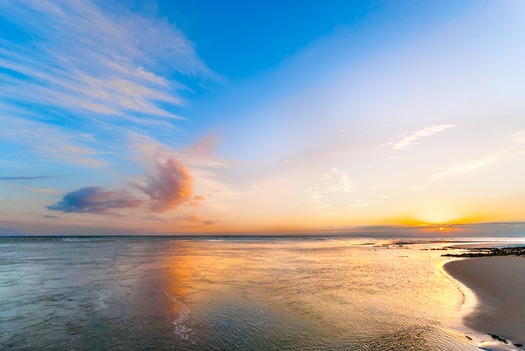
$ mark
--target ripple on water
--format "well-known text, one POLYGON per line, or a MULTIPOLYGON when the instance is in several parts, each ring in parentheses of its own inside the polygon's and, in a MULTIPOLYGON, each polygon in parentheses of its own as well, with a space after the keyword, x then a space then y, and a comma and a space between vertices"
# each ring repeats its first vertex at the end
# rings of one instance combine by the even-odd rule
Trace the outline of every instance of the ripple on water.
POLYGON ((453 281, 436 271, 440 252, 418 250, 415 246, 392 249, 349 244, 349 240, 277 240, 151 240, 114 240, 9 242, 0 246, 0 325, 0 350, 31 350, 71 349, 80 350, 141 350, 145 349, 224 350, 472 350, 477 349, 461 335, 446 330, 456 318, 461 296, 453 281))

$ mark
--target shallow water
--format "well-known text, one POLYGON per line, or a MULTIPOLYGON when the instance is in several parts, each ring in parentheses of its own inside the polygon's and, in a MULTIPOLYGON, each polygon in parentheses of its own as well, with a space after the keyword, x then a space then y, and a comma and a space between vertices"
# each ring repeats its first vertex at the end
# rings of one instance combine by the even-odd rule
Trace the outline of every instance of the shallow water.
POLYGON ((454 331, 463 297, 456 284, 439 269, 441 251, 421 250, 426 245, 388 246, 361 245, 357 239, 326 238, 230 239, 221 240, 158 238, 53 238, 49 239, 0 239, 0 350, 339 350, 476 350, 463 333, 454 331))

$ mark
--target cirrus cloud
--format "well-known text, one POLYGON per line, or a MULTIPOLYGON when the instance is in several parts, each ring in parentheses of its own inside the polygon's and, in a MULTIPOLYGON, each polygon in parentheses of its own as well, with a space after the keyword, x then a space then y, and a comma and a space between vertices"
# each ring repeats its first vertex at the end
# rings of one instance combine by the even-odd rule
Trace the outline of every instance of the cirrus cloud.
MULTIPOLYGON (((193 45, 179 29, 165 19, 134 12, 118 3, 70 0, 40 1, 38 0, 0 2, 0 17, 6 21, 6 27, 15 28, 20 37, 18 41, 5 39, 0 29, 0 64, 5 70, 3 77, 5 83, 0 89, 6 105, 16 108, 23 106, 50 106, 89 121, 96 119, 107 123, 112 120, 125 119, 129 122, 149 125, 165 118, 180 118, 172 109, 185 103, 181 93, 189 91, 188 78, 209 78, 215 76, 198 56, 193 45)), ((43 118, 38 109, 24 108, 21 117, 39 120, 43 118)))
POLYGON ((383 147, 390 147, 394 150, 404 150, 416 144, 421 139, 435 134, 456 126, 453 124, 442 124, 440 125, 435 125, 431 126, 421 129, 409 134, 404 133, 396 140, 383 145, 383 147))

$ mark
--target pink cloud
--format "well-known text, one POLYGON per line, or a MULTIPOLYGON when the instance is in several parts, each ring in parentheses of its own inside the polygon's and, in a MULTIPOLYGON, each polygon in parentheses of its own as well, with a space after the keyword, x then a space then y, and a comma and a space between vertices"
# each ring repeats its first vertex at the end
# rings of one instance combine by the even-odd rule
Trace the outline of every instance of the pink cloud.
POLYGON ((198 205, 206 198, 202 196, 193 195, 193 177, 186 166, 173 157, 157 160, 154 174, 150 175, 145 185, 133 186, 133 189, 123 190, 107 190, 99 186, 81 188, 67 193, 60 202, 46 207, 51 210, 62 211, 68 213, 79 213, 115 214, 114 209, 136 208, 147 205, 151 211, 159 213, 174 209, 183 204, 194 206, 198 205), (131 194, 138 189, 148 197, 131 194))
POLYGON ((143 187, 141 190, 150 197, 150 209, 156 212, 161 212, 176 208, 183 203, 192 200, 193 196, 193 178, 188 168, 183 164, 171 156, 163 161, 157 161, 156 168, 157 174, 150 177, 147 186, 143 187))
POLYGON ((215 150, 220 142, 221 138, 219 135, 213 134, 205 137, 201 139, 195 144, 186 149, 191 153, 202 155, 212 155, 215 150))

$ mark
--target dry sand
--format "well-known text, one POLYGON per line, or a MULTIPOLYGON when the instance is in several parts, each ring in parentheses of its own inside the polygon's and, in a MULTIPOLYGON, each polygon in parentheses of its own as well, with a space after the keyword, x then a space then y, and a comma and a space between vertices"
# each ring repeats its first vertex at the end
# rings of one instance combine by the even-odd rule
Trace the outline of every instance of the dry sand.
POLYGON ((507 256, 505 257, 487 257, 467 259, 448 262, 444 267, 446 271, 472 290, 478 298, 479 304, 474 312, 464 318, 465 325, 480 332, 498 335, 510 340, 515 344, 525 344, 525 258, 521 257, 507 256))

